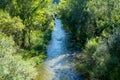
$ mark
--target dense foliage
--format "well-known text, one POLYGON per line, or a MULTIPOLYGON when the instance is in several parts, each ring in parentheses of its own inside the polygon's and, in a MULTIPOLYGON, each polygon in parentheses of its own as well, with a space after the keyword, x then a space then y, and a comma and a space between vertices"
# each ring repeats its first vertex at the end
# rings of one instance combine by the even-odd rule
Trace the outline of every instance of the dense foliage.
POLYGON ((0 80, 29 80, 33 79, 36 75, 36 72, 34 68, 34 64, 33 66, 29 61, 26 61, 22 60, 21 56, 13 54, 16 53, 16 50, 14 42, 12 38, 10 37, 8 37, 4 34, 0 32, 0 80))
POLYGON ((120 72, 119 74, 120 68, 120 58, 119 60, 120 54, 119 55, 120 49, 120 39, 119 41, 120 33, 120 9, 119 11, 120 5, 120 1, 118 0, 61 0, 61 2, 58 7, 59 8, 58 12, 60 15, 61 19, 62 19, 66 29, 71 33, 71 35, 70 40, 72 45, 71 47, 77 49, 78 50, 82 49, 81 54, 79 54, 76 58, 78 59, 76 67, 78 71, 82 74, 88 79, 92 80, 96 79, 101 80, 119 80, 120 72))
POLYGON ((50 39, 52 28, 53 30, 53 9, 51 8, 52 6, 52 0, 0 0, 0 80, 33 80, 37 74, 37 71, 35 71, 36 66, 42 62, 43 62, 46 57, 46 47, 50 39))
MULTIPOLYGON (((44 66, 38 66, 36 66, 42 62, 43 62, 46 56, 45 54, 46 52, 46 48, 47 44, 50 39, 51 33, 52 30, 54 25, 53 23, 54 19, 52 18, 57 17, 61 18, 62 22, 63 23, 66 30, 69 34, 70 35, 68 40, 69 45, 68 46, 76 51, 78 50, 82 52, 76 56, 76 69, 88 80, 119 80, 120 76, 120 21, 120 0, 0 0, 0 80, 29 80, 36 79, 36 80, 41 77, 41 79, 45 78, 38 75, 43 73, 35 71, 36 67, 40 68, 38 70, 44 69, 44 66), (58 1, 57 4, 53 4, 52 5, 53 1, 58 1), (35 78, 36 74, 38 76, 35 78)), ((46 73, 46 71, 43 72, 46 73)))
MULTIPOLYGON (((8 36, 12 36, 14 40, 16 45, 20 48, 26 51, 22 52, 24 57, 30 57, 37 56, 41 53, 44 54, 47 43, 48 42, 50 38, 50 34, 52 30, 53 25, 52 22, 53 17, 52 16, 52 9, 50 9, 51 6, 49 5, 53 2, 50 0, 46 1, 40 0, 42 1, 36 0, 37 1, 31 0, 10 0, 12 1, 6 0, 7 1, 0 0, 0 9, 1 7, 0 14, 0 31, 8 35, 8 36), (46 10, 47 8, 47 12, 46 10)), ((21 51, 20 49, 19 51, 21 51)))

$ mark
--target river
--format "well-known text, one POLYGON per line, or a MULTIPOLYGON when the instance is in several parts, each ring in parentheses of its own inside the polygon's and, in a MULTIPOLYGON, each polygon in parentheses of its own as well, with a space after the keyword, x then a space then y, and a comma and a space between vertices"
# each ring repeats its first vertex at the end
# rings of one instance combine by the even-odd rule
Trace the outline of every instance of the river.
MULTIPOLYGON (((47 58, 45 62, 45 64, 44 64, 47 69, 48 73, 52 75, 52 77, 46 80, 83 80, 80 75, 80 74, 76 72, 75 68, 74 59, 71 53, 70 55, 67 49, 67 38, 66 33, 64 29, 60 19, 55 18, 55 25, 54 29, 52 33, 51 40, 47 48, 47 58)), ((46 76, 47 78, 47 75, 46 76)))

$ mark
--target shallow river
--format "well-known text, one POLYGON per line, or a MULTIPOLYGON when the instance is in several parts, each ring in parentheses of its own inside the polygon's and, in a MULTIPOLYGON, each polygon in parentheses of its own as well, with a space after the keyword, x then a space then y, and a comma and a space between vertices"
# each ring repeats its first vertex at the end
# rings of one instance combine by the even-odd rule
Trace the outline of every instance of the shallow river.
MULTIPOLYGON (((63 30, 63 26, 60 19, 55 19, 55 24, 54 31, 52 33, 51 40, 47 48, 47 58, 44 64, 44 69, 42 70, 44 70, 46 75, 43 78, 46 80, 83 80, 80 75, 80 74, 76 72, 75 67, 74 60, 72 56, 72 54, 69 54, 67 48, 67 42, 66 33, 64 29, 63 30)), ((44 74, 45 73, 41 74, 44 75, 44 74)))

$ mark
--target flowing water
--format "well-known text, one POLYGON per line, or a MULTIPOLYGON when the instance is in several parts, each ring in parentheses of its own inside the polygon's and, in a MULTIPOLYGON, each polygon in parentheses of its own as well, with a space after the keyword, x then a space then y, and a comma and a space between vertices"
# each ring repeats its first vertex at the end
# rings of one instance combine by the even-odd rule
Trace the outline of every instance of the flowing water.
MULTIPOLYGON (((45 62, 45 66, 49 74, 52 74, 52 77, 47 79, 48 80, 83 80, 80 75, 81 74, 79 74, 76 72, 74 67, 75 65, 73 61, 74 61, 73 56, 72 58, 71 54, 69 54, 67 50, 67 45, 66 47, 67 43, 66 32, 64 31, 63 26, 61 22, 61 20, 56 18, 55 20, 55 24, 54 31, 53 30, 51 40, 47 48, 47 58, 45 62)), ((47 75, 46 76, 47 78, 47 75)))

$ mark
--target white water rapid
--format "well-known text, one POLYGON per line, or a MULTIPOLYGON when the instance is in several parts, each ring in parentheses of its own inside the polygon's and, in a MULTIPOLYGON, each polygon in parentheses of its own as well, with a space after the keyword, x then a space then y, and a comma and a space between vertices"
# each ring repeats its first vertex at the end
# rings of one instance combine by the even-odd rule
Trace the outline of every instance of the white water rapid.
POLYGON ((55 20, 55 24, 54 31, 53 30, 51 40, 47 48, 47 58, 45 62, 46 67, 47 66, 46 68, 48 68, 49 73, 53 74, 53 77, 51 79, 49 78, 48 80, 84 80, 80 78, 82 77, 76 72, 74 67, 75 65, 73 61, 73 57, 69 54, 67 52, 66 44, 67 42, 66 37, 66 33, 63 28, 63 26, 61 22, 61 20, 56 18, 55 20))

